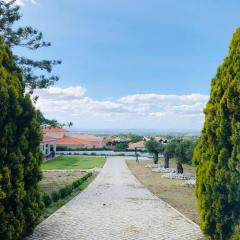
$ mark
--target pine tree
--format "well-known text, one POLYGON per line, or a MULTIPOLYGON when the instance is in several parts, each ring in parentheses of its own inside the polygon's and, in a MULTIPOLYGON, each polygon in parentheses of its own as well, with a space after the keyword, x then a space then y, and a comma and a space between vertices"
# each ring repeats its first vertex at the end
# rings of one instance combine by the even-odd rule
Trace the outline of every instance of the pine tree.
POLYGON ((9 240, 13 239, 15 240, 22 239, 24 235, 31 233, 41 213, 43 206, 40 190, 38 184, 41 178, 41 174, 40 165, 42 161, 42 155, 39 146, 41 138, 40 128, 36 112, 28 95, 24 94, 24 84, 22 78, 22 74, 19 68, 17 67, 11 52, 7 46, 3 42, 0 38, 0 130, 0 239, 9 240))
POLYGON ((240 217, 240 27, 234 34, 231 42, 228 55, 225 59, 223 64, 218 68, 216 76, 212 79, 210 98, 205 109, 205 122, 199 143, 195 149, 194 160, 197 167, 196 172, 197 176, 196 193, 198 200, 198 205, 200 221, 200 225, 204 233, 209 239, 220 240, 226 240, 231 238, 235 229, 238 229, 240 217))
MULTIPOLYGON (((2 37, 5 44, 9 46, 10 49, 14 50, 14 48, 19 47, 25 48, 31 51, 35 51, 39 49, 51 46, 51 43, 43 40, 43 33, 35 29, 30 26, 19 26, 19 20, 23 17, 20 13, 20 7, 16 5, 16 0, 12 0, 8 1, 4 0, 0 0, 0 34, 2 37)), ((62 62, 58 60, 38 60, 30 58, 26 58, 25 56, 14 55, 15 62, 22 72, 23 80, 28 89, 32 91, 37 88, 45 88, 53 84, 58 81, 59 77, 55 75, 51 75, 52 70, 54 66, 59 64, 62 62)))

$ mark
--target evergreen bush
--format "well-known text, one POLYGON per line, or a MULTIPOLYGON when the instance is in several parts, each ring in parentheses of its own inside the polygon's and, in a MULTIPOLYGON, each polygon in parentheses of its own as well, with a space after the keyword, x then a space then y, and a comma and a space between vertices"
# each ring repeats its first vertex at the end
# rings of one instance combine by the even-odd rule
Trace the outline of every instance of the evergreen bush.
POLYGON ((46 208, 50 206, 52 202, 52 201, 51 197, 47 194, 44 194, 43 197, 43 201, 46 208))
POLYGON ((52 192, 51 197, 53 202, 57 202, 60 198, 60 196, 59 192, 52 192))
POLYGON ((29 95, 24 92, 25 88, 22 77, 22 72, 17 68, 11 52, 8 47, 4 45, 0 38, 0 130, 0 239, 9 240, 13 239, 15 240, 22 239, 24 235, 29 234, 32 232, 44 207, 42 200, 42 196, 38 184, 42 176, 40 168, 42 161, 42 154, 40 150, 41 132, 35 109, 33 106, 29 95))
POLYGON ((198 201, 198 205, 201 228, 208 239, 219 240, 227 240, 233 237, 234 231, 240 233, 236 229, 239 224, 240 216, 240 27, 234 34, 230 45, 229 52, 222 65, 218 68, 216 76, 212 79, 210 98, 205 109, 205 122, 199 143, 195 149, 194 158, 196 169, 197 180, 196 185, 196 193, 198 201))

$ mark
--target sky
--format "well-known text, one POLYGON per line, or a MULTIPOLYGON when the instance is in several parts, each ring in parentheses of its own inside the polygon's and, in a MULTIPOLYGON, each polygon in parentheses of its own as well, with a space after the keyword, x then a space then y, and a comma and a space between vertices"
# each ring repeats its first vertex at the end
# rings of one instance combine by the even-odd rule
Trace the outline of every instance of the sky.
POLYGON ((217 67, 221 64, 228 52, 228 48, 232 35, 240 22, 240 0, 234 0, 181 0, 87 0, 18 0, 23 16, 21 24, 31 25, 44 33, 44 38, 52 43, 52 47, 34 52, 27 52, 23 49, 18 49, 17 53, 37 59, 60 59, 64 62, 55 68, 54 73, 60 76, 60 81, 48 89, 35 91, 40 97, 36 105, 47 117, 56 119, 62 122, 73 122, 75 128, 90 129, 103 129, 110 128, 129 129, 133 128, 150 129, 191 129, 198 130, 202 128, 204 119, 203 109, 209 97, 211 78, 215 75, 217 67))

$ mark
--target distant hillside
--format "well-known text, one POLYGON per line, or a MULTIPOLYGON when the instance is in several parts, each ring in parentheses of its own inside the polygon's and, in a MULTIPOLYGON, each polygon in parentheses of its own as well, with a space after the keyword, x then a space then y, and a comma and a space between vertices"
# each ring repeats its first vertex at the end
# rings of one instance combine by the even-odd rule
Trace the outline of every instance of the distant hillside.
POLYGON ((150 136, 159 135, 163 135, 182 136, 199 136, 200 134, 200 130, 186 129, 80 129, 74 128, 70 131, 73 132, 86 134, 101 135, 109 135, 128 134, 146 135, 150 136))

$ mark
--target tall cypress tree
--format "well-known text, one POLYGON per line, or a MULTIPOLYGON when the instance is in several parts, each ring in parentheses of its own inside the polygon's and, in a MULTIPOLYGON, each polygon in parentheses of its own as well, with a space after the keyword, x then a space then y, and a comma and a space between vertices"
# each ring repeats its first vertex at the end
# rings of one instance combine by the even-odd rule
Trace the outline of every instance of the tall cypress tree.
POLYGON ((209 239, 220 240, 226 240, 232 237, 239 226, 240 214, 240 27, 234 34, 230 45, 229 52, 222 65, 218 68, 216 76, 212 79, 210 98, 205 109, 205 122, 199 143, 195 149, 194 160, 197 167, 196 172, 197 176, 196 193, 198 200, 198 206, 200 218, 200 225, 204 233, 209 239))
POLYGON ((16 65, 11 52, 7 46, 3 44, 3 42, 0 38, 0 239, 8 240, 13 239, 15 240, 20 239, 26 234, 31 233, 37 221, 43 207, 40 190, 38 184, 41 178, 41 174, 40 165, 42 161, 42 155, 39 146, 41 138, 40 127, 37 119, 36 112, 33 106, 29 95, 24 94, 24 86, 22 78, 22 73, 16 65))

